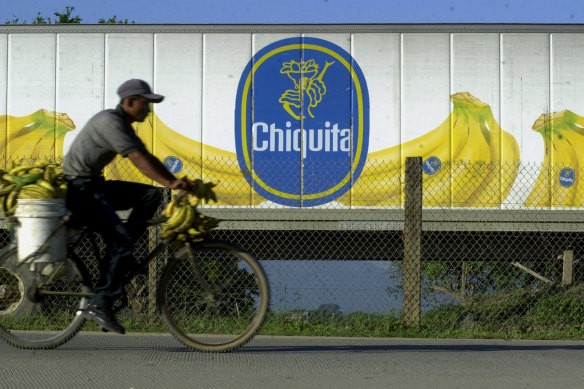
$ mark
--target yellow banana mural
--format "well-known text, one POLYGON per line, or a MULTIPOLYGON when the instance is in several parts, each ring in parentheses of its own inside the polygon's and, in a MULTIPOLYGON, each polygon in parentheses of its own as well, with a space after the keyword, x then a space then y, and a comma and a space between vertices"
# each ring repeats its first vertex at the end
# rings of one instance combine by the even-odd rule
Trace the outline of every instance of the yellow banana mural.
MULTIPOLYGON (((149 150, 161 160, 169 156, 179 157, 185 166, 178 175, 185 174, 192 178, 199 178, 218 184, 214 189, 217 196, 217 205, 256 205, 266 201, 263 197, 252 190, 240 169, 236 154, 217 148, 203 144, 190 138, 186 137, 171 129, 152 111, 143 123, 134 123, 134 127, 138 136, 142 139, 149 150)), ((118 179, 134 181, 142 181, 142 174, 126 159, 117 157, 105 170, 106 179, 118 179)))
POLYGON ((584 118, 568 110, 541 115, 531 128, 542 135, 544 142, 544 161, 536 182, 524 204, 528 207, 584 207, 584 182, 578 175, 584 162, 579 160, 584 158, 584 118))
POLYGON ((63 142, 66 133, 75 129, 75 125, 67 114, 48 111, 43 108, 31 114, 20 117, 5 115, 0 115, 0 148, 3 152, 4 158, 2 162, 5 169, 7 160, 31 159, 59 159, 63 158, 63 142))
MULTIPOLYGON (((369 154, 362 174, 349 192, 336 200, 343 205, 364 206, 403 206, 404 163, 407 156, 422 156, 425 165, 423 206, 458 207, 498 207, 509 193, 518 172, 520 155, 516 140, 508 133, 501 129, 493 116, 490 106, 466 92, 452 95, 453 109, 448 118, 435 129, 420 137, 396 146, 369 154)), ((217 205, 258 205, 266 200, 250 187, 240 167, 235 153, 202 144, 170 129, 153 111, 144 122, 133 124, 137 134, 158 158, 175 157, 184 165, 179 173, 217 183, 215 190, 218 200, 217 205)), ((568 183, 570 177, 553 178, 545 168, 559 163, 576 170, 579 150, 584 149, 584 119, 567 110, 558 114, 542 115, 533 128, 542 134, 546 143, 544 166, 525 206, 582 206, 583 187, 560 185, 561 178, 568 183)), ((25 117, 0 116, 0 146, 6 159, 14 160, 22 158, 63 158, 63 137, 76 127, 67 115, 41 109, 25 117)), ((134 181, 144 181, 143 175, 126 159, 118 158, 105 169, 106 178, 134 181)))
POLYGON ((427 167, 423 180, 423 206, 470 207, 498 207, 510 191, 518 171, 520 155, 518 144, 513 136, 501 129, 493 116, 490 106, 465 91, 451 96, 453 107, 451 115, 437 128, 420 137, 396 146, 369 154, 366 165, 359 179, 348 193, 336 200, 344 205, 367 206, 403 206, 404 167, 405 158, 411 156, 421 156, 427 167))

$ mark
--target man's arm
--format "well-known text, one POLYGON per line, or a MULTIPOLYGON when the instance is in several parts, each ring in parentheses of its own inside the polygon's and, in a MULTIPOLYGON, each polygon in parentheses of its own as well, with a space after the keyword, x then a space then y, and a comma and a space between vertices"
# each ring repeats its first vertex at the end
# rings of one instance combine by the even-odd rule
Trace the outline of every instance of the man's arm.
POLYGON ((178 179, 170 172, 166 168, 159 159, 149 153, 147 153, 137 150, 127 153, 127 156, 132 162, 144 175, 160 184, 172 189, 186 189, 191 185, 186 179, 178 179))

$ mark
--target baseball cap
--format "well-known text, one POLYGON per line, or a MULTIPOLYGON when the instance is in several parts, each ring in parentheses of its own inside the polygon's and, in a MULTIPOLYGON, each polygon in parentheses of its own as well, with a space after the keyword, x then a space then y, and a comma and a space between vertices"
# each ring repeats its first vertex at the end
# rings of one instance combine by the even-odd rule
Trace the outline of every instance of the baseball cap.
POLYGON ((117 92, 121 99, 131 96, 137 95, 142 96, 154 103, 160 103, 164 98, 164 96, 157 94, 152 93, 150 86, 144 81, 139 79, 130 79, 122 84, 118 89, 117 92))

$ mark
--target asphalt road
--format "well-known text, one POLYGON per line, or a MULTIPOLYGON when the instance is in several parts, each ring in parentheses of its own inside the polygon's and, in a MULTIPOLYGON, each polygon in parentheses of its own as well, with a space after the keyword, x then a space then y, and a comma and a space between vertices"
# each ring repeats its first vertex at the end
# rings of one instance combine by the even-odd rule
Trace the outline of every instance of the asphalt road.
POLYGON ((82 333, 66 345, 54 350, 42 351, 18 350, 0 342, 0 388, 135 388, 379 388, 584 388, 584 342, 559 341, 449 340, 420 339, 292 337, 258 337, 242 349, 227 354, 205 354, 187 349, 168 335, 150 335, 132 334, 126 335, 82 333))

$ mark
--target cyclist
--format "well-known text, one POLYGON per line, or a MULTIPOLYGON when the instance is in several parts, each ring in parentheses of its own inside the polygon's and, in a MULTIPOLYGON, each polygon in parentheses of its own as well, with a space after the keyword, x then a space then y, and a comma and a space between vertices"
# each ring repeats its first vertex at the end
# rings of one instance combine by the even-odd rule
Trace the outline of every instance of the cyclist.
POLYGON ((152 93, 150 86, 144 80, 132 79, 123 83, 117 91, 121 100, 115 109, 106 109, 92 117, 74 139, 65 157, 64 164, 64 176, 68 183, 66 205, 75 217, 84 224, 100 233, 106 243, 107 251, 104 261, 100 265, 100 277, 88 306, 82 313, 85 318, 98 324, 102 329, 124 334, 125 330, 119 323, 112 312, 113 300, 121 294, 126 282, 125 275, 135 262, 132 252, 133 245, 147 228, 148 223, 160 205, 161 191, 154 186, 137 183, 104 179, 103 170, 118 154, 130 160, 145 176, 170 189, 191 189, 192 182, 184 178, 178 178, 166 169, 162 162, 149 152, 132 127, 131 123, 144 121, 150 111, 150 103, 160 103, 165 96, 152 93), (119 218, 115 211, 132 209, 126 223, 119 218))

